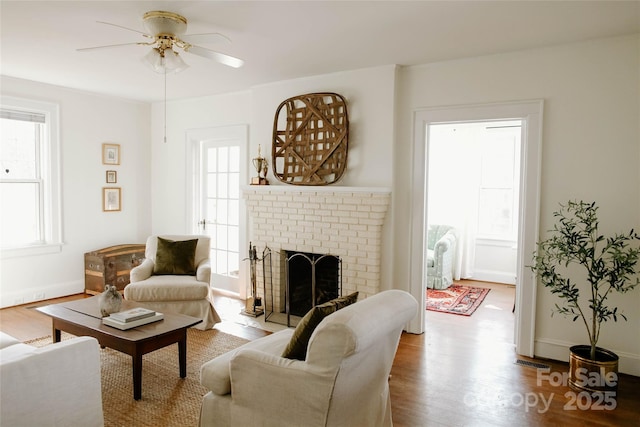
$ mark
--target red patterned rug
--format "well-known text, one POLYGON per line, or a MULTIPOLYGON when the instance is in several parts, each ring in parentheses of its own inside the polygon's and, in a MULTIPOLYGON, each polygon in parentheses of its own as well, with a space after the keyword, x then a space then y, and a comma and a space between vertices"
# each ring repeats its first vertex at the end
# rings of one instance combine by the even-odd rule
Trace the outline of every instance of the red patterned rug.
POLYGON ((436 289, 427 289, 426 308, 428 310, 448 313, 469 316, 478 308, 490 290, 487 288, 479 288, 460 285, 451 285, 449 288, 440 290, 436 289))

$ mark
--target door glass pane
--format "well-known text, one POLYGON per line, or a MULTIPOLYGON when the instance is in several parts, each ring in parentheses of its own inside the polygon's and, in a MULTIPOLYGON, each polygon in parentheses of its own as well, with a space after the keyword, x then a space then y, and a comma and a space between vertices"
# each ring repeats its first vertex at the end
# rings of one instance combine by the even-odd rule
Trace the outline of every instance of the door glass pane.
POLYGON ((207 175, 207 197, 212 198, 218 197, 217 196, 217 175, 213 173, 211 173, 207 175))
POLYGON ((228 237, 227 232, 228 232, 227 228, 229 228, 225 225, 221 225, 217 224, 216 227, 217 232, 216 247, 224 250, 228 249, 228 237))
POLYGON ((218 199, 217 213, 216 220, 218 224, 228 224, 228 200, 226 199, 218 199))
POLYGON ((239 199, 240 197, 239 173, 230 173, 228 176, 228 186, 229 190, 228 197, 231 199, 239 199))
POLYGON ((218 192, 218 197, 221 198, 226 198, 229 196, 228 185, 228 175, 226 174, 219 174, 218 177, 218 186, 217 184, 218 192))
POLYGON ((216 265, 216 270, 217 274, 226 275, 228 274, 228 254, 226 251, 218 250, 217 253, 217 257, 215 267, 216 265))
POLYGON ((231 225, 239 225, 239 214, 240 216, 239 207, 239 200, 235 199, 230 199, 228 205, 229 205, 228 216, 228 224, 231 225))
MULTIPOLYGON (((240 246, 239 212, 240 200, 240 147, 233 145, 224 146, 217 142, 205 143, 208 165, 204 169, 206 182, 203 189, 206 202, 202 204, 206 211, 204 217, 207 221, 205 232, 211 236, 211 257, 212 275, 224 276, 236 280, 239 274, 240 258, 239 250, 240 246)), ((222 279, 213 277, 212 284, 222 279)))
POLYGON ((212 270, 212 272, 216 271, 217 261, 218 257, 217 256, 217 251, 215 250, 211 250, 210 255, 210 263, 212 270))
MULTIPOLYGON (((207 210, 205 219, 206 219, 208 223, 213 224, 211 223, 215 223, 216 219, 217 205, 217 199, 208 199, 207 202, 207 210)), ((214 228, 208 226, 205 228, 209 229, 213 229, 214 228)))
POLYGON ((239 257, 235 256, 230 256, 228 260, 229 275, 237 277, 239 274, 239 257))
POLYGON ((217 150, 215 149, 211 149, 207 150, 207 166, 208 164, 207 171, 210 172, 216 172, 217 168, 217 150))
POLYGON ((237 226, 229 226, 228 229, 228 250, 232 252, 238 252, 239 250, 239 231, 237 226))
POLYGON ((220 147, 218 150, 218 171, 221 172, 228 172, 229 168, 229 147, 220 147))

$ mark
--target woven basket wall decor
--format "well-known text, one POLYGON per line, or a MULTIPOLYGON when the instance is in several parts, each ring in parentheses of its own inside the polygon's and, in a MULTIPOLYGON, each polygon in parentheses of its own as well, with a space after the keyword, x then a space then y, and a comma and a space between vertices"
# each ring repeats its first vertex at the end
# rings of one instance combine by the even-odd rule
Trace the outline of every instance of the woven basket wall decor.
POLYGON ((282 182, 295 185, 325 185, 337 182, 342 176, 346 167, 349 125, 346 101, 340 94, 328 93, 314 93, 296 96, 283 101, 276 110, 274 122, 272 152, 272 162, 274 175, 282 182))

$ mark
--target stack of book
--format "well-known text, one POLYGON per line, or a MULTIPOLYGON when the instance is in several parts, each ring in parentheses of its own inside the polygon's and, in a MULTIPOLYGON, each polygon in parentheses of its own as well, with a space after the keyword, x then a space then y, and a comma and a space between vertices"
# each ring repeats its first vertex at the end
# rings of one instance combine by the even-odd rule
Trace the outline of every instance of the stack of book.
POLYGON ((123 330, 130 329, 139 326, 158 321, 163 319, 163 314, 149 309, 139 307, 111 314, 110 316, 103 318, 103 324, 123 330))

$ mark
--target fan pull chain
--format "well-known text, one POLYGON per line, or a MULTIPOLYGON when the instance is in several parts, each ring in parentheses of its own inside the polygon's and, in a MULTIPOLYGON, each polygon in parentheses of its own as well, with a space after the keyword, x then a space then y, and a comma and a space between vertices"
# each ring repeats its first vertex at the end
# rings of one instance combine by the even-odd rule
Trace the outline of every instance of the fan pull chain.
POLYGON ((167 131, 166 132, 167 127, 167 74, 165 69, 164 78, 164 142, 166 145, 167 139, 167 135, 166 137, 167 131))

